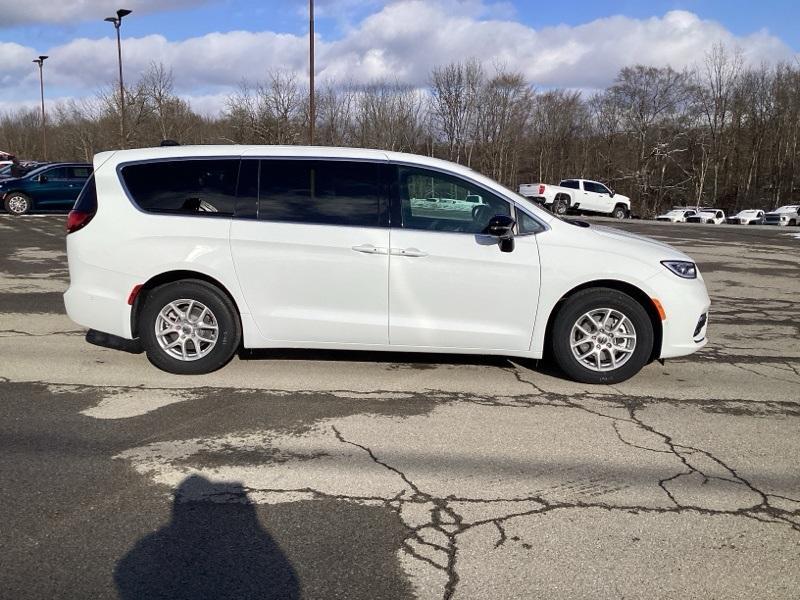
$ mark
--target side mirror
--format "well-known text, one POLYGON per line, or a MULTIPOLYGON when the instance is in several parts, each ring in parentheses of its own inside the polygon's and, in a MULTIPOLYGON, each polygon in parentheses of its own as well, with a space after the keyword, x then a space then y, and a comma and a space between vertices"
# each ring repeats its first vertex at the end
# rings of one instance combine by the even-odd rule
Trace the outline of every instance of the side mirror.
POLYGON ((498 238, 498 244, 502 252, 510 252, 514 250, 514 243, 513 228, 515 224, 515 220, 509 216, 503 215, 494 215, 485 230, 485 234, 498 238))
POLYGON ((496 215, 490 219, 485 231, 489 235, 503 239, 509 239, 513 237, 513 228, 515 224, 515 221, 512 217, 504 215, 496 215))
POLYGON ((45 183, 48 181, 48 177, 44 174, 40 174, 37 179, 38 183, 45 183))
POLYGON ((612 199, 615 195, 615 191, 613 190, 609 190, 609 194, 612 199))

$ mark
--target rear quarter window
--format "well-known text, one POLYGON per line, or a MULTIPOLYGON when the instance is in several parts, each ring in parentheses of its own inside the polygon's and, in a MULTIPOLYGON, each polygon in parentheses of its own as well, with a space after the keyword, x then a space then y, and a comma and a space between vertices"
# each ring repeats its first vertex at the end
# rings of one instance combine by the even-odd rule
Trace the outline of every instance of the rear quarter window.
POLYGON ((191 215, 216 216, 229 216, 234 213, 236 202, 236 192, 239 163, 238 157, 229 159, 199 159, 162 161, 124 165, 121 169, 121 177, 133 202, 142 210, 146 212, 191 215))
POLYGON ((91 167, 85 166, 78 166, 74 167, 69 167, 68 172, 70 178, 77 179, 87 179, 91 173, 92 170, 91 167))

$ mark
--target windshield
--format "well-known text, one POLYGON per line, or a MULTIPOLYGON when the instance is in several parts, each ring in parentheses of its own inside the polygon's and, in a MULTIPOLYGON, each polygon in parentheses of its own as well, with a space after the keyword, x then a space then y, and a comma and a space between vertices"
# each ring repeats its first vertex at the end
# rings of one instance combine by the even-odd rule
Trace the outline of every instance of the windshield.
POLYGON ((795 205, 791 205, 789 206, 784 206, 779 208, 774 212, 781 213, 796 213, 799 207, 795 205))
POLYGON ((11 169, 12 165, 8 164, 1 167, 0 168, 0 176, 2 175, 6 175, 10 174, 11 169))

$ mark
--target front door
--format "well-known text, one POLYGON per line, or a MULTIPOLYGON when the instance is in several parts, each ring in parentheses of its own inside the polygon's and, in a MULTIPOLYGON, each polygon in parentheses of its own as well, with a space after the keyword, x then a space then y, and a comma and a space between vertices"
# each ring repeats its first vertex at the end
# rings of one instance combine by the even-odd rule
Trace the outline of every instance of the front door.
POLYGON ((244 159, 239 183, 260 167, 258 192, 240 194, 245 198, 258 196, 254 218, 234 218, 231 228, 231 248, 238 278, 250 311, 263 337, 272 342, 386 345, 388 341, 388 307, 389 237, 387 205, 380 178, 383 165, 379 163, 293 159, 244 159))
POLYGON ((398 171, 399 193, 395 200, 392 219, 389 294, 389 335, 392 346, 521 351, 529 349, 538 300, 540 276, 537 242, 534 235, 517 237, 513 252, 502 252, 495 239, 482 233, 493 215, 511 215, 511 206, 507 201, 468 181, 435 171, 399 166, 398 171), (452 207, 432 209, 431 204, 452 207))
POLYGON ((585 204, 581 203, 581 208, 594 211, 603 212, 611 212, 613 207, 609 190, 604 186, 598 183, 590 181, 583 181, 585 204))

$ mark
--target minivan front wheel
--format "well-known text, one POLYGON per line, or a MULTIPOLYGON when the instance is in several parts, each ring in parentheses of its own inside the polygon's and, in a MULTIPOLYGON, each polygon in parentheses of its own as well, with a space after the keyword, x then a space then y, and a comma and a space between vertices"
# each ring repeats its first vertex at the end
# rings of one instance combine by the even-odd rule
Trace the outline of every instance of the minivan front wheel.
POLYGON ((646 311, 637 300, 617 290, 606 288, 591 288, 579 292, 567 299, 555 318, 552 331, 552 348, 554 358, 565 374, 577 381, 593 384, 610 384, 622 382, 633 376, 649 361, 654 343, 653 325, 646 311))
POLYGON ((25 194, 17 192, 13 192, 5 198, 4 205, 6 212, 12 215, 18 216, 26 214, 30 212, 32 208, 32 199, 25 194))
POLYGON ((204 374, 219 369, 230 361, 240 344, 241 330, 237 311, 230 299, 215 286, 199 280, 183 280, 163 285, 147 293, 139 322, 138 330, 149 361, 160 369, 177 374, 204 374))

